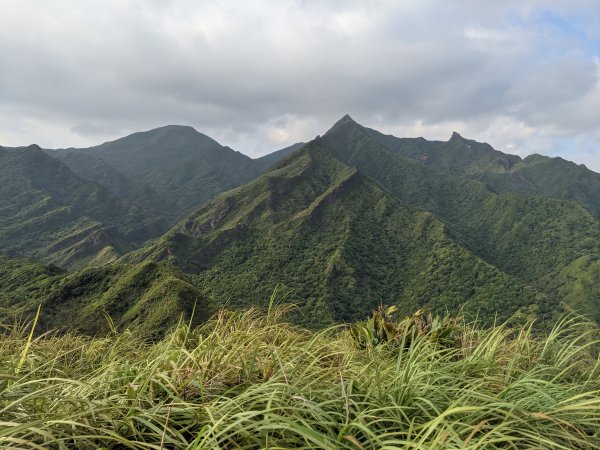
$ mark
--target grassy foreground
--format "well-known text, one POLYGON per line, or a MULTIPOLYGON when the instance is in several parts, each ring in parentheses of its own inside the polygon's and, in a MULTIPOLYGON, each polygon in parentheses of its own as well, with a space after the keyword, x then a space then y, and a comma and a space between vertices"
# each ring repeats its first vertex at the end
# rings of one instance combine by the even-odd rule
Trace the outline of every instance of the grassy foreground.
MULTIPOLYGON (((265 316, 253 311, 242 313, 220 312, 209 322, 194 331, 182 324, 156 344, 145 343, 132 332, 114 333, 102 339, 70 334, 59 336, 45 335, 33 340, 25 355, 31 323, 26 327, 6 327, 0 338, 0 448, 77 448, 194 449, 215 448, 434 449, 439 448, 600 449, 600 362, 589 355, 590 339, 577 319, 564 319, 547 337, 534 337, 528 328, 512 329, 504 325, 484 330, 452 320, 452 334, 423 329, 379 345, 340 326, 313 333, 282 322, 280 308, 265 316)), ((363 331, 374 324, 372 320, 361 325, 363 331)))

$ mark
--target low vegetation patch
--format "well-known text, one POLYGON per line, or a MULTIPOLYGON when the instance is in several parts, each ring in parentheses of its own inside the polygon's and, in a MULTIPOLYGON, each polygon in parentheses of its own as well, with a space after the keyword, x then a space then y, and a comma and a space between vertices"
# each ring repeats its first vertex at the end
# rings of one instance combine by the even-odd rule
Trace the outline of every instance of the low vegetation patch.
POLYGON ((521 449, 600 449, 600 363, 589 350, 594 344, 578 318, 566 318, 545 336, 534 336, 530 326, 480 328, 457 319, 438 319, 421 310, 411 318, 394 321, 393 310, 381 308, 372 319, 352 327, 336 326, 314 333, 281 321, 284 308, 275 308, 265 316, 253 310, 242 313, 223 311, 197 329, 181 324, 156 343, 145 342, 132 330, 94 338, 73 334, 46 334, 30 340, 31 324, 4 327, 0 340, 0 447, 37 449, 98 448, 166 449, 243 448, 403 449, 492 448, 521 449))

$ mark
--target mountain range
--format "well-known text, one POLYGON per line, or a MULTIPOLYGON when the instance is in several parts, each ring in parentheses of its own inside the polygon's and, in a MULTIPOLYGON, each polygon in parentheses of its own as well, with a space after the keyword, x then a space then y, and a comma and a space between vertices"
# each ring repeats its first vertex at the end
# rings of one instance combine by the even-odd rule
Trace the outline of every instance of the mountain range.
POLYGON ((296 307, 293 320, 313 328, 363 318, 380 303, 397 304, 405 314, 422 307, 479 317, 485 324, 513 316, 538 319, 540 324, 549 324, 567 309, 582 311, 599 323, 600 290, 600 174, 562 159, 535 155, 522 159, 454 134, 447 142, 389 136, 362 126, 346 115, 324 134, 305 144, 300 143, 255 160, 220 144, 190 127, 170 126, 132 135, 88 149, 0 148, 0 239, 6 256, 0 259, 0 306, 6 314, 28 314, 41 302, 44 328, 68 326, 93 334, 136 323, 155 336, 182 316, 202 322, 216 307, 268 307, 270 295, 276 285, 296 307))
POLYGON ((199 207, 209 199, 220 193, 234 188, 255 178, 269 166, 285 155, 298 148, 299 144, 280 150, 261 158, 253 159, 219 143, 189 126, 177 126, 171 125, 145 132, 136 133, 95 147, 80 149, 60 149, 46 152, 60 160, 84 180, 98 183, 115 193, 147 206, 160 208, 165 216, 175 220, 199 207))

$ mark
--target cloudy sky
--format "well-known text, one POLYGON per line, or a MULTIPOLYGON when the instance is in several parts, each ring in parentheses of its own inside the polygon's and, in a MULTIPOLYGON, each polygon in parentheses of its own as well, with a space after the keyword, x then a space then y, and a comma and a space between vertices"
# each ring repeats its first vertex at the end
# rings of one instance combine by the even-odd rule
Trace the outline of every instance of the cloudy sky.
POLYGON ((448 140, 453 130, 510 153, 559 155, 600 171, 600 1, 400 1, 329 1, 65 0, 0 0, 0 145, 38 144, 47 147, 87 146, 165 124, 186 124, 252 157, 321 134, 347 112, 364 125, 399 136, 423 136, 429 139, 448 140))

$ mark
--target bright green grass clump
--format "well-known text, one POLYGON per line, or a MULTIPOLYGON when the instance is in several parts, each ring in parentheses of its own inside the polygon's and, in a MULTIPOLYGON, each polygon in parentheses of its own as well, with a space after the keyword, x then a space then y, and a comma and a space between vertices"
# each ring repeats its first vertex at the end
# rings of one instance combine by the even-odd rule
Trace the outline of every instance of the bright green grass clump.
POLYGON ((155 344, 144 343, 131 331, 96 339, 72 334, 59 336, 47 335, 34 339, 17 371, 30 328, 8 327, 0 338, 0 448, 69 448, 202 449, 207 448, 444 449, 448 448, 573 449, 596 449, 600 447, 600 362, 589 355, 592 342, 577 319, 565 319, 546 337, 535 337, 528 328, 513 329, 503 325, 484 330, 452 321, 452 339, 439 340, 423 328, 409 340, 357 344, 348 328, 334 327, 315 333, 281 322, 282 309, 276 309, 265 317, 252 310, 242 314, 223 311, 197 330, 181 325, 155 344))

